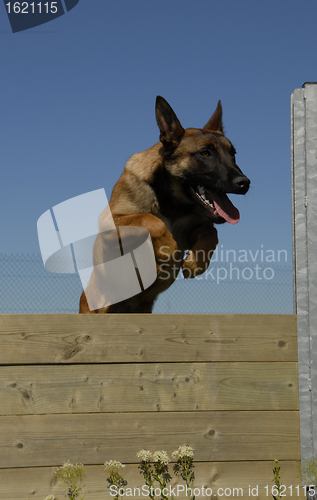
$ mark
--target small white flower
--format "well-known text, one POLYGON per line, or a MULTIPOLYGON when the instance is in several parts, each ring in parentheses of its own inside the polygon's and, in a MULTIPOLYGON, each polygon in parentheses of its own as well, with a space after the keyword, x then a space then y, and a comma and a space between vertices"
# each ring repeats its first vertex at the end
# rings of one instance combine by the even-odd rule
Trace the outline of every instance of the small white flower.
POLYGON ((43 500, 55 500, 55 497, 52 495, 50 495, 48 496, 43 500))
POLYGON ((139 458, 141 458, 142 461, 147 462, 149 461, 152 455, 152 453, 150 451, 143 449, 137 454, 138 459, 139 458))
POLYGON ((155 451, 153 455, 153 458, 154 462, 160 462, 163 464, 167 465, 170 461, 170 460, 168 456, 166 451, 155 451))
POLYGON ((108 469, 109 471, 115 469, 117 470, 122 469, 126 466, 118 461, 112 460, 109 461, 104 463, 106 471, 108 469))
POLYGON ((193 448, 187 445, 183 445, 185 446, 180 446, 176 451, 172 453, 172 457, 178 460, 178 459, 186 457, 192 458, 194 453, 192 452, 194 452, 193 448))

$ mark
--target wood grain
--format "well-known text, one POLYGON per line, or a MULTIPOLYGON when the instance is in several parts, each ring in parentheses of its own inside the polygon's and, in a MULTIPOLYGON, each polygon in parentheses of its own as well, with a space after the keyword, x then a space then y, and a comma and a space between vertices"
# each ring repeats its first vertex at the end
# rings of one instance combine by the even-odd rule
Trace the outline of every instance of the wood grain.
POLYGON ((197 450, 196 457, 197 461, 221 461, 270 460, 277 456, 282 460, 300 460, 298 412, 286 411, 281 412, 243 411, 222 411, 203 412, 149 412, 112 414, 58 415, 6 416, 0 417, 0 468, 39 466, 47 466, 60 464, 67 460, 89 464, 100 464, 109 459, 114 459, 127 463, 133 463, 137 452, 142 448, 149 449, 165 449, 170 453, 182 444, 188 444, 197 450))
POLYGON ((0 415, 8 415, 70 413, 122 412, 145 411, 189 411, 210 410, 298 410, 297 363, 291 362, 279 363, 257 362, 216 362, 212 363, 192 363, 132 364, 36 366, 0 366, 0 415))
POLYGON ((109 315, 63 315, 0 315, 0 364, 94 363, 177 362, 212 361, 297 361, 296 315, 109 315))
MULTIPOLYGON (((196 485, 215 488, 244 488, 244 498, 272 498, 264 489, 264 485, 273 485, 272 462, 277 457, 281 462, 281 482, 287 486, 300 484, 299 473, 300 450, 297 375, 296 315, 10 315, 0 316, 0 413, 0 498, 6 500, 41 500, 49 494, 54 494, 56 500, 65 499, 65 490, 55 480, 53 467, 69 460, 87 465, 86 496, 88 500, 110 499, 103 464, 105 460, 115 459, 128 464, 135 464, 137 451, 143 448, 154 450, 165 449, 169 454, 182 444, 189 444, 195 449, 196 485), (249 496, 248 486, 260 488, 256 497, 249 496)), ((124 472, 130 484, 139 487, 143 484, 136 466, 128 465, 124 472)), ((213 494, 212 499, 221 500, 224 496, 213 494)))
MULTIPOLYGON (((266 494, 265 486, 273 486, 272 461, 261 461, 259 462, 223 462, 195 463, 195 487, 202 488, 212 488, 213 492, 212 497, 208 496, 203 497, 218 500, 236 497, 238 492, 232 488, 242 488, 244 494, 238 497, 249 499, 267 500, 272 497, 266 494), (232 495, 225 496, 217 493, 218 488, 224 489, 228 488, 232 489, 232 495), (255 493, 254 488, 258 487, 258 496, 249 495, 249 487, 255 493)), ((59 482, 57 483, 54 474, 55 468, 42 468, 4 469, 0 470, 0 498, 4 500, 43 500, 48 494, 53 494, 56 500, 65 500, 66 488, 59 482)), ((106 480, 107 476, 103 466, 86 466, 87 475, 85 479, 85 499, 90 500, 108 500, 112 498, 106 480)), ((292 499, 305 500, 301 485, 299 461, 280 461, 281 473, 281 483, 287 487, 286 498, 290 498, 290 486, 293 487, 292 499), (299 485, 300 496, 296 496, 298 491, 293 488, 299 485)), ((128 487, 135 488, 142 488, 143 479, 135 465, 126 465, 124 472, 124 477, 128 482, 128 487)), ((171 483, 172 487, 183 486, 183 481, 173 475, 171 483)), ((176 499, 182 500, 185 496, 181 494, 176 499)), ((135 499, 147 497, 135 495, 135 499)), ((198 500, 203 496, 196 496, 198 500)))

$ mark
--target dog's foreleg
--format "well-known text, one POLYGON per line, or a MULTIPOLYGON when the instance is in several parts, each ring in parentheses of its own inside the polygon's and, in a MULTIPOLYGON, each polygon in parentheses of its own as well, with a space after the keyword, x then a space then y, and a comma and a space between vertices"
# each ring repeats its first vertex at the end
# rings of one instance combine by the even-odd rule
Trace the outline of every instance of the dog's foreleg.
MULTIPOLYGON (((155 255, 157 277, 154 283, 147 289, 136 296, 117 304, 107 306, 97 310, 89 310, 85 293, 83 293, 80 302, 80 313, 134 312, 150 312, 158 293, 159 294, 170 286, 176 278, 183 262, 183 252, 178 251, 178 246, 172 235, 164 223, 158 218, 151 214, 135 214, 131 215, 114 216, 115 226, 120 227, 137 226, 146 228, 150 233, 155 255)), ((103 272, 103 266, 98 266, 98 269, 94 269, 88 286, 90 295, 97 298, 96 302, 103 299, 103 283, 107 278, 106 273, 103 272)), ((94 249, 94 263, 99 264, 106 260, 104 255, 111 242, 108 236, 101 233, 97 237, 94 249)))
POLYGON ((213 253, 217 246, 218 242, 217 230, 212 226, 207 225, 197 228, 196 233, 197 240, 193 246, 189 251, 188 255, 182 266, 184 278, 194 278, 199 275, 204 273, 208 268, 213 253))
POLYGON ((146 228, 149 231, 154 250, 157 267, 157 274, 158 278, 164 278, 167 273, 171 274, 176 263, 179 262, 178 269, 179 270, 181 266, 182 258, 178 258, 178 246, 171 233, 167 228, 163 221, 151 214, 132 214, 134 215, 114 216, 114 220, 117 227, 122 226, 138 226, 146 228))

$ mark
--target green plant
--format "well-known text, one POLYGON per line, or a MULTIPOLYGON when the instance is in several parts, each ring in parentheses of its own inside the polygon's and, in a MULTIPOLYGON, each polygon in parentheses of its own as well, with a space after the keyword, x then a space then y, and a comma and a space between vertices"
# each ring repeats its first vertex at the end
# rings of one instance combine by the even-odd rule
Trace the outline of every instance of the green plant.
POLYGON ((274 465, 273 469, 275 486, 276 486, 278 494, 276 496, 272 494, 273 499, 276 500, 280 500, 281 498, 280 478, 280 471, 281 467, 279 466, 278 465, 278 461, 276 458, 274 461, 274 465))
MULTIPOLYGON (((168 468, 170 460, 165 450, 153 452, 143 449, 136 456, 142 460, 138 467, 144 478, 145 484, 148 488, 142 487, 142 496, 148 495, 151 500, 155 500, 155 495, 162 500, 168 500, 169 493, 171 500, 175 500, 173 494, 176 488, 167 488, 167 484, 171 481, 172 477, 169 472, 168 468)), ((190 500, 196 500, 192 493, 195 477, 193 470, 194 466, 193 461, 193 448, 187 445, 180 447, 172 453, 172 457, 176 459, 173 470, 176 476, 181 476, 186 484, 186 495, 190 487, 190 500)), ((127 483, 122 476, 122 470, 125 466, 119 462, 111 461, 105 463, 106 469, 109 473, 108 481, 112 496, 117 500, 126 493, 128 496, 132 496, 132 488, 126 489, 131 491, 131 495, 124 491, 124 487, 127 483)))
POLYGON ((153 471, 149 462, 151 457, 152 457, 152 453, 148 450, 142 449, 137 455, 138 458, 141 458, 141 463, 138 467, 143 475, 145 482, 149 489, 149 497, 153 499, 154 495, 151 493, 154 487, 153 478, 153 471))
POLYGON ((107 462, 105 462, 105 470, 107 470, 109 474, 109 476, 107 480, 109 484, 108 488, 110 488, 112 492, 112 487, 115 487, 115 491, 118 493, 113 497, 118 500, 120 499, 120 489, 123 488, 128 484, 126 480, 124 480, 120 471, 126 466, 121 463, 117 461, 111 460, 107 462))
POLYGON ((159 488, 161 492, 161 499, 167 500, 167 496, 162 492, 166 487, 167 483, 171 481, 171 476, 168 470, 168 464, 170 460, 166 452, 167 451, 155 451, 153 455, 154 467, 154 472, 153 477, 158 484, 159 484, 159 488))
POLYGON ((317 486, 317 462, 314 458, 310 460, 304 460, 302 464, 301 473, 302 471, 302 477, 308 486, 309 485, 317 486))
MULTIPOLYGON (((149 462, 152 455, 150 451, 142 450, 136 455, 142 460, 139 468, 144 477, 146 485, 149 487, 149 497, 154 500, 155 485, 154 481, 156 481, 159 486, 160 496, 162 500, 167 500, 167 495, 165 494, 167 483, 171 481, 172 478, 168 470, 168 466, 170 459, 165 451, 156 451, 153 455, 153 463, 154 472, 149 462)), ((177 460, 173 467, 173 471, 176 476, 181 476, 185 483, 187 488, 193 488, 194 483, 193 460, 193 449, 187 445, 179 447, 171 456, 177 460)), ((194 500, 195 496, 190 496, 191 500, 194 500)), ((173 495, 170 496, 173 500, 173 495)))
POLYGON ((139 467, 144 477, 145 482, 149 489, 149 497, 153 500, 155 497, 154 490, 155 492, 155 484, 152 480, 157 481, 161 499, 167 500, 167 496, 164 494, 164 490, 167 484, 171 479, 168 469, 168 465, 170 461, 166 451, 155 451, 153 455, 153 469, 149 462, 152 455, 150 451, 145 450, 141 450, 137 455, 141 459, 141 463, 139 467))
POLYGON ((56 470, 55 474, 57 479, 61 481, 68 487, 68 491, 67 495, 70 500, 84 500, 84 489, 83 478, 86 473, 84 466, 81 464, 71 464, 68 460, 63 466, 56 470))
MULTIPOLYGON (((176 464, 174 464, 173 469, 175 475, 180 475, 185 482, 187 488, 192 491, 194 485, 195 475, 193 470, 194 466, 193 461, 193 448, 187 445, 183 446, 180 446, 178 450, 172 453, 172 457, 177 459, 176 464)), ((191 500, 195 500, 195 496, 190 495, 191 500)))

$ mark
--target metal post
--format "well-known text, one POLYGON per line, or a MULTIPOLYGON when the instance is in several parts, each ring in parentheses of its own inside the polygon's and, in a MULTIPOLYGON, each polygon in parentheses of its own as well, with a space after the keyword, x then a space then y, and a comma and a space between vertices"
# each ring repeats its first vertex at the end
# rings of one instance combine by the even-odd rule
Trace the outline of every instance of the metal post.
POLYGON ((302 89, 296 89, 291 96, 292 174, 293 212, 293 248, 294 270, 294 309, 297 314, 298 328, 298 360, 300 416, 301 452, 302 460, 317 459, 317 82, 304 84, 302 89))

